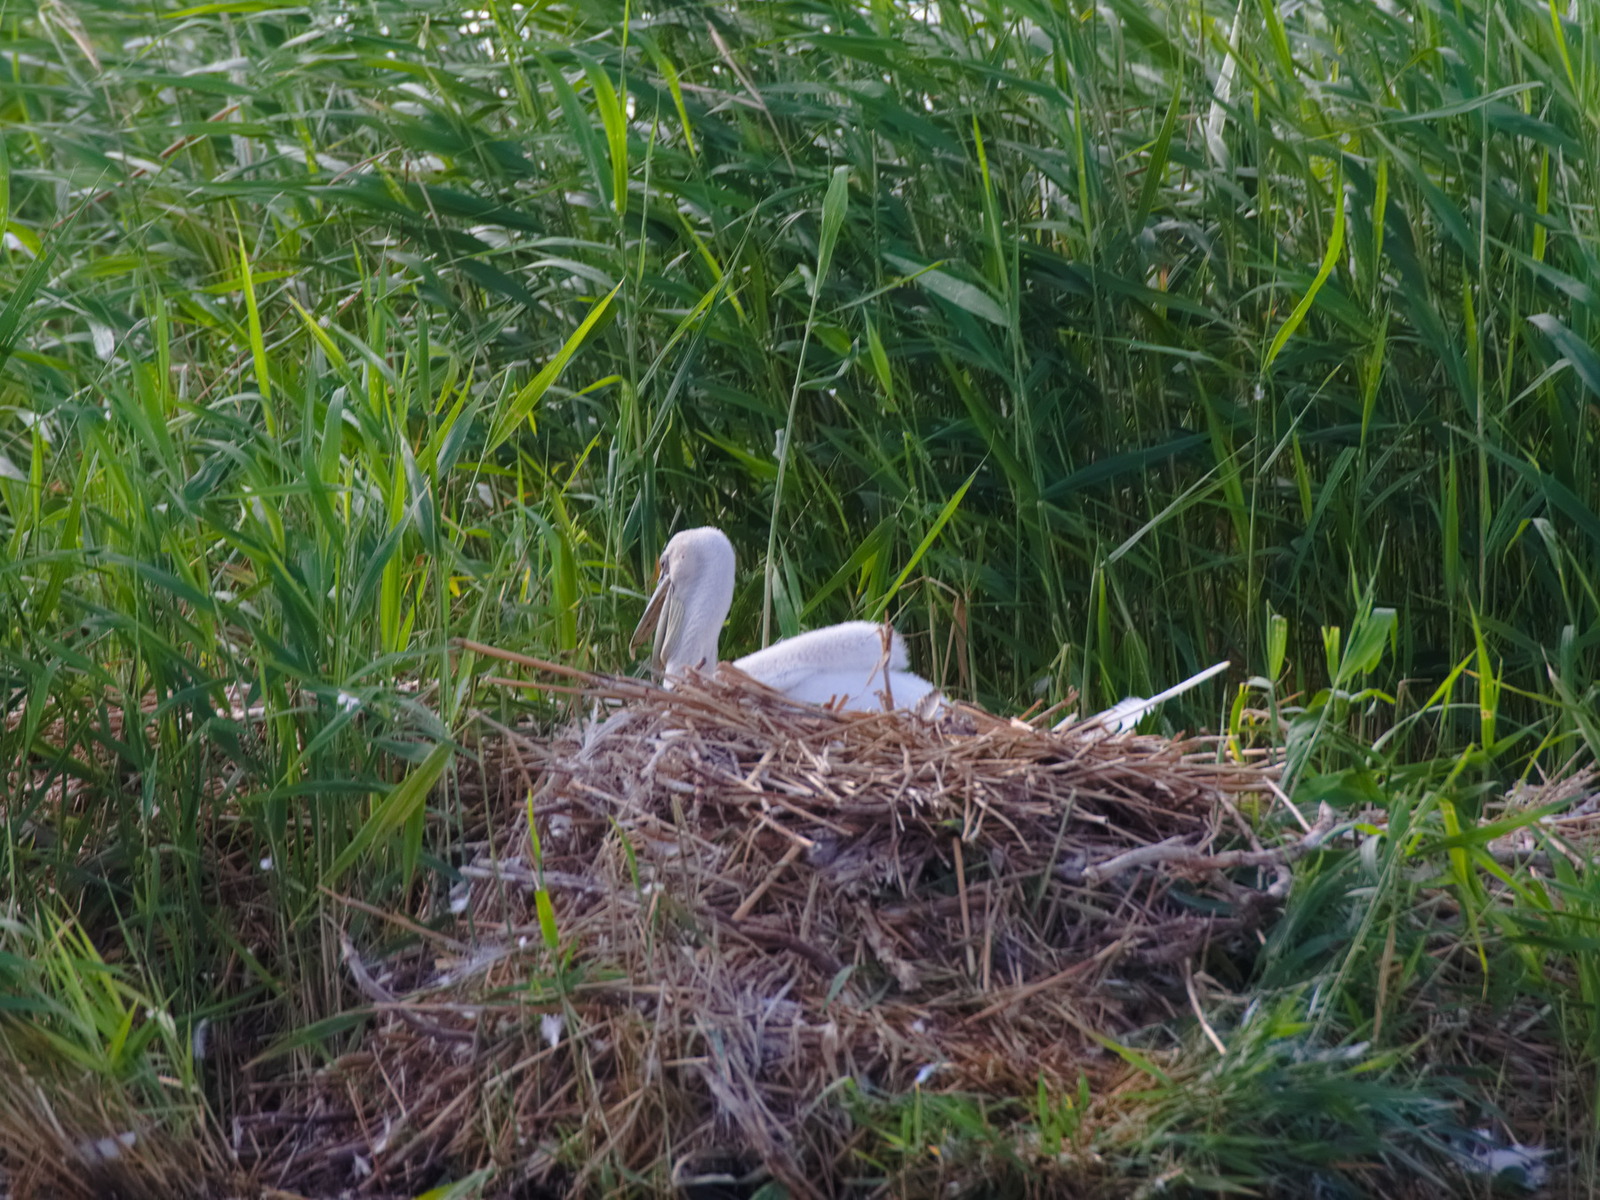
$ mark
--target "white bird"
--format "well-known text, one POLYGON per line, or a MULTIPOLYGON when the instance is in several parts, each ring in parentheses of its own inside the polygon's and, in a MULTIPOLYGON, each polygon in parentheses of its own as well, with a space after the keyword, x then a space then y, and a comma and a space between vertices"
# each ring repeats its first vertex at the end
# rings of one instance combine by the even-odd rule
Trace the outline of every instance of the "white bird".
MULTIPOLYGON (((888 625, 851 621, 806 632, 735 660, 732 666, 794 700, 855 710, 922 709, 925 698, 931 708, 939 703, 935 686, 910 671, 904 639, 888 625)), ((669 682, 691 670, 709 670, 716 664, 720 631, 731 606, 735 577, 735 554, 730 540, 714 526, 681 531, 670 539, 659 560, 659 580, 630 643, 634 649, 653 634, 652 666, 669 682)))

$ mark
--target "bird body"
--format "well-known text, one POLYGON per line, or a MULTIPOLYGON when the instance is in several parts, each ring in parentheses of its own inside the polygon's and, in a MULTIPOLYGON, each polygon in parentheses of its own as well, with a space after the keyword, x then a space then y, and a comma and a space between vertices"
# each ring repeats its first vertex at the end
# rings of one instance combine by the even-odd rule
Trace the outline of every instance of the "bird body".
MULTIPOLYGON (((911 672, 903 639, 890 626, 852 620, 797 635, 733 661, 733 667, 794 700, 861 711, 917 707, 937 691, 932 684, 911 672)), ((681 532, 668 541, 659 562, 659 580, 631 643, 636 647, 653 634, 652 664, 669 683, 690 670, 708 670, 716 664, 720 630, 731 606, 735 571, 733 545, 719 529, 705 527, 681 532)))
POLYGON ((909 657, 902 637, 889 626, 865 621, 850 621, 802 633, 735 660, 734 667, 795 700, 824 705, 841 698, 845 709, 917 708, 923 699, 936 690, 931 683, 909 671, 909 657), (878 694, 887 689, 890 699, 886 706, 878 694))

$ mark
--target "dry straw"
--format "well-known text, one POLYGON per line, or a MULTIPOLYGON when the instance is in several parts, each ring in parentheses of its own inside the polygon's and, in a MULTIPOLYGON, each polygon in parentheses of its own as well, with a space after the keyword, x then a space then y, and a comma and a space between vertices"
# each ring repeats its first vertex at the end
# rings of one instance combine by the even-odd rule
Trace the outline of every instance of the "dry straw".
POLYGON ((301 1141, 255 1146, 260 1166, 275 1159, 305 1186, 348 1186, 354 1166, 370 1193, 417 1187, 438 1173, 494 1164, 533 1185, 573 1193, 774 1177, 797 1195, 838 1194, 855 1167, 851 1098, 955 1090, 1012 1097, 1109 1077, 1119 1064, 1103 1041, 1173 1014, 1194 957, 1254 933, 1287 875, 1285 865, 1317 839, 1267 850, 1238 815, 1238 801, 1270 802, 1272 766, 1227 758, 1214 738, 1188 742, 1046 728, 956 705, 930 720, 904 713, 846 714, 793 703, 725 667, 669 691, 497 652, 586 699, 592 714, 549 739, 483 722, 478 747, 490 822, 460 869, 472 886, 454 938, 429 934, 425 953, 370 962, 345 939, 350 976, 376 1012, 363 1048, 303 1085, 297 1112, 327 1114, 319 1155, 301 1141))

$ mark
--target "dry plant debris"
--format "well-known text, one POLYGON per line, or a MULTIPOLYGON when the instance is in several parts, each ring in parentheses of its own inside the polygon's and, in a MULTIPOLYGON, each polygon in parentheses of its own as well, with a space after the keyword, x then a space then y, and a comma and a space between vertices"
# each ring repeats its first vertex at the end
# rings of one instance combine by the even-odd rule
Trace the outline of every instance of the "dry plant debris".
MULTIPOLYGON (((847 1093, 892 1096, 918 1087, 1015 1096, 1107 1078, 1119 1064, 1096 1041, 1169 1016, 1184 1002, 1187 964, 1205 948, 1249 935, 1271 909, 1289 862, 1316 840, 1263 849, 1235 807, 1244 794, 1270 803, 1272 765, 1223 757, 1216 742, 1056 731, 955 705, 931 720, 904 713, 839 713, 791 702, 725 667, 672 690, 562 670, 593 712, 550 739, 482 722, 478 744, 490 830, 461 865, 453 938, 430 933, 421 952, 370 961, 346 938, 345 963, 376 1015, 362 1048, 301 1085, 308 1093, 284 1105, 325 1125, 322 1187, 389 1195, 471 1167, 496 1164, 539 1195, 778 1179, 797 1196, 841 1193, 854 1134, 847 1093)), ((308 1147, 255 1145, 256 1160, 310 1188, 308 1147)))

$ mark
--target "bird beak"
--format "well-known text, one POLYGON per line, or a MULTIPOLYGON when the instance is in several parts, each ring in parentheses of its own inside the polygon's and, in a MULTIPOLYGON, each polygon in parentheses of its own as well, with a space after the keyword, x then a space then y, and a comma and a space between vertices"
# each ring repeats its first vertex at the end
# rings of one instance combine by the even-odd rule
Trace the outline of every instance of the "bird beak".
POLYGON ((630 651, 636 651, 647 638, 653 636, 654 642, 650 662, 653 669, 659 672, 662 668, 663 656, 668 628, 673 623, 666 618, 672 591, 670 575, 658 569, 658 583, 630 640, 630 651))

